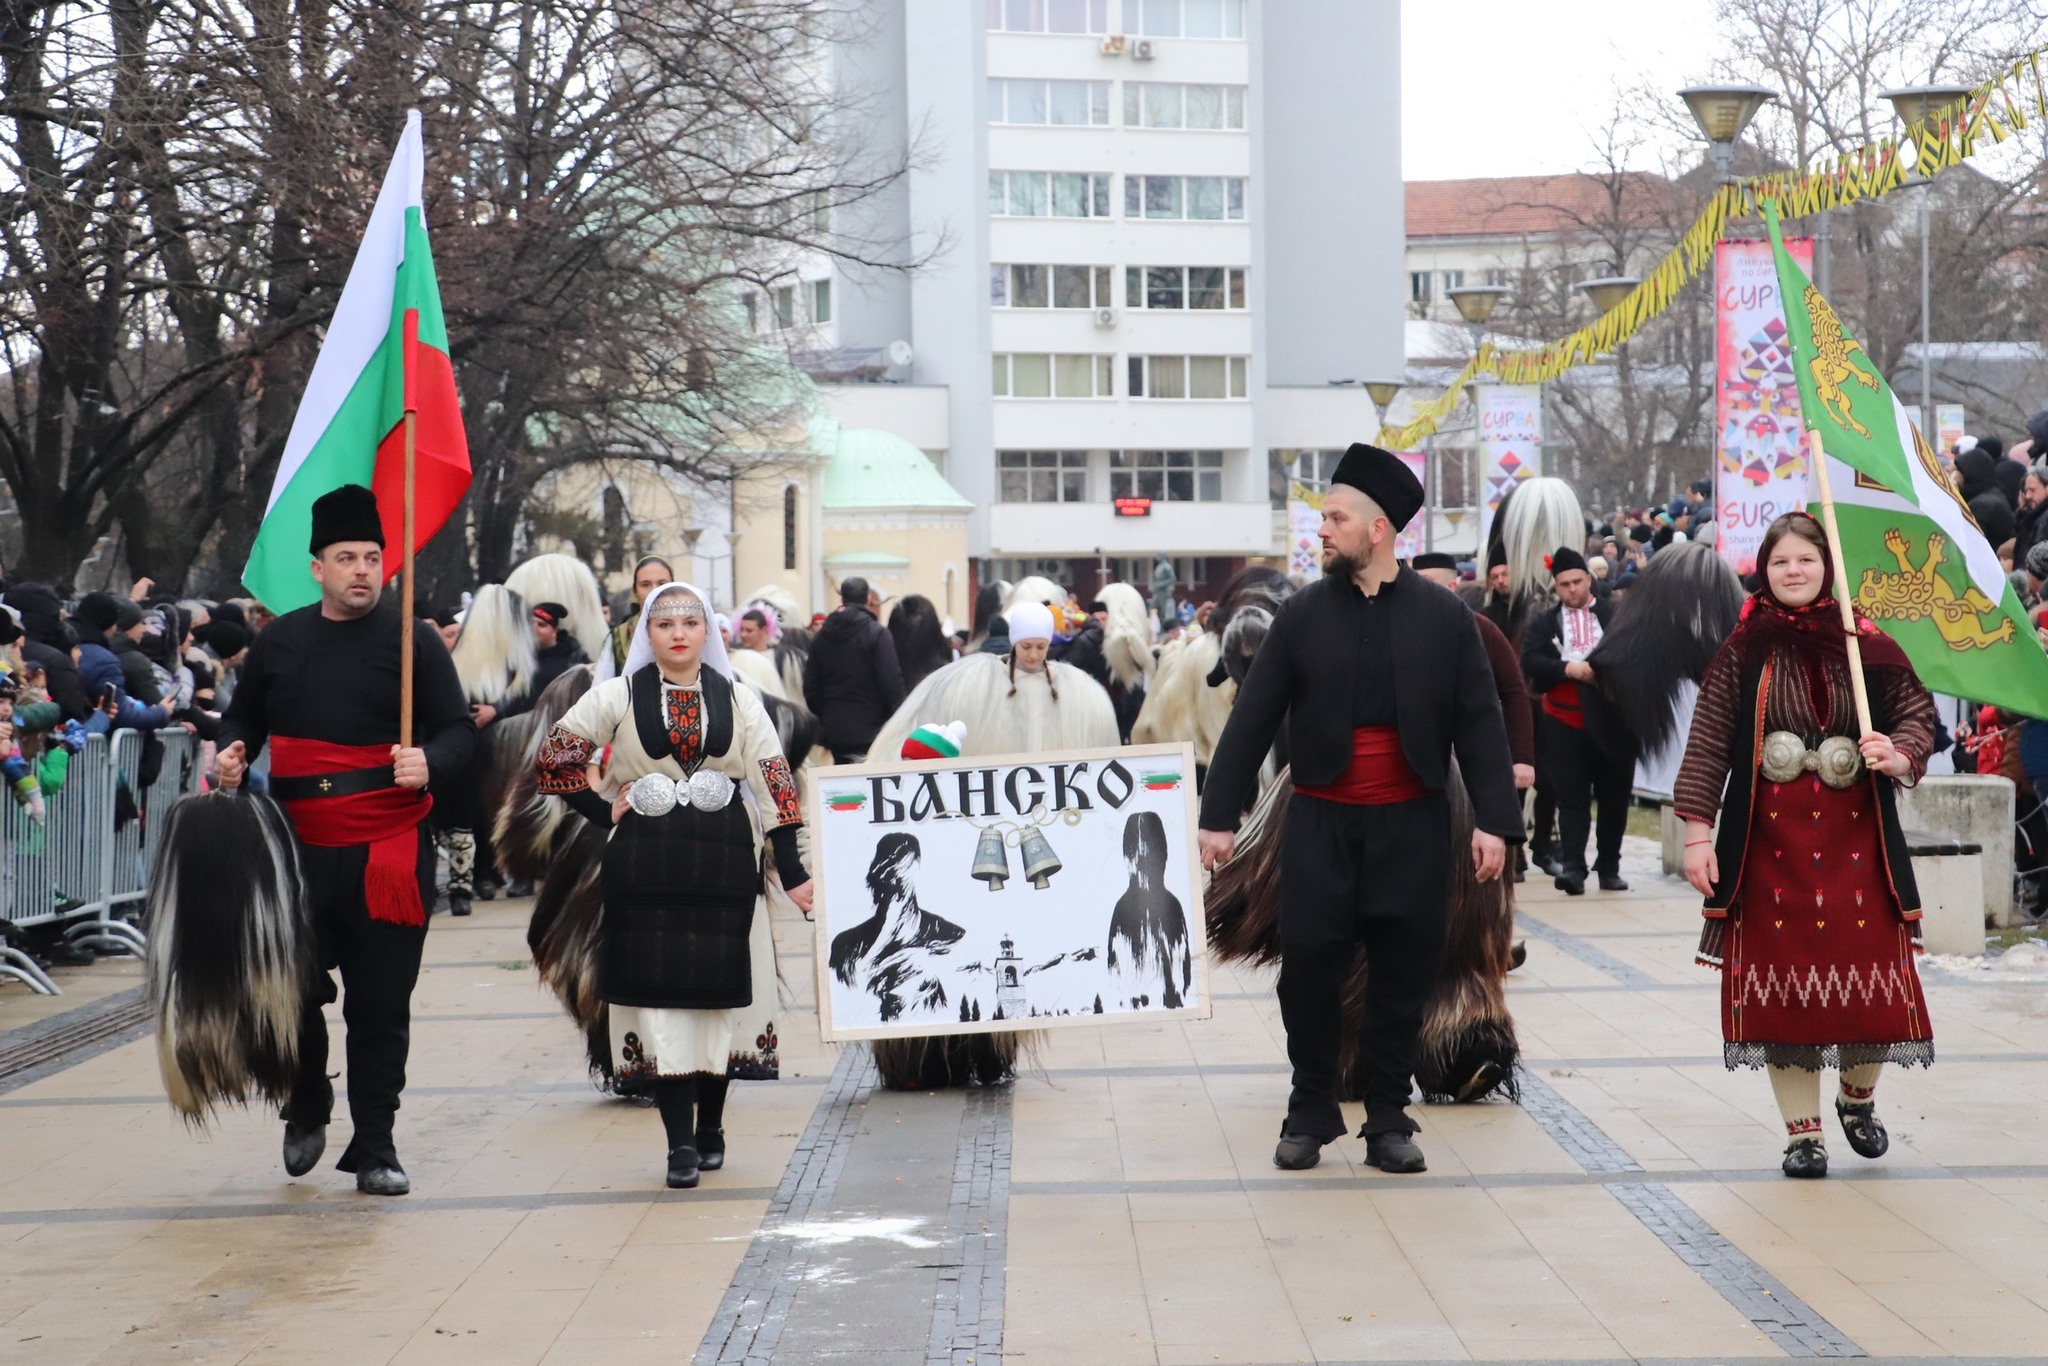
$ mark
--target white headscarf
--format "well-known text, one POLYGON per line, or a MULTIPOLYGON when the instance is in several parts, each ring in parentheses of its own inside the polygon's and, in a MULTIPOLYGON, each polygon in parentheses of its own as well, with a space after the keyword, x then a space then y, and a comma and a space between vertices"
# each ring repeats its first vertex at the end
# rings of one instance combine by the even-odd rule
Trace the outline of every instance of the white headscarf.
POLYGON ((734 673, 725 644, 716 628, 708 596, 694 586, 677 580, 655 589, 643 602, 621 676, 629 678, 642 667, 653 662, 655 658, 648 632, 648 625, 654 605, 665 593, 686 593, 696 599, 704 611, 706 637, 701 664, 722 675, 729 681, 734 681, 734 673))

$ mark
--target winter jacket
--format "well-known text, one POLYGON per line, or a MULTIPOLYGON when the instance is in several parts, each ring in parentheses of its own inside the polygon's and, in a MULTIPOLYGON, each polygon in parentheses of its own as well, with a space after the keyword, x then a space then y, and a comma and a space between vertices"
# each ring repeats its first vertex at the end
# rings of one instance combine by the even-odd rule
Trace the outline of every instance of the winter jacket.
POLYGON ((123 633, 116 631, 108 636, 106 644, 119 663, 123 674, 123 686, 128 693, 144 705, 155 705, 163 702, 163 694, 155 669, 136 643, 123 633))
POLYGON ((805 704, 819 718, 826 747, 838 755, 864 754, 881 727, 907 696, 891 635, 864 607, 844 606, 827 618, 813 642, 803 673, 805 704))
POLYGON ((68 649, 61 649, 32 639, 22 642, 20 649, 26 663, 42 670, 49 699, 59 705, 64 719, 82 721, 92 712, 92 703, 68 649))
POLYGON ((1103 687, 1108 688, 1112 680, 1104 652, 1104 631, 1093 619, 1065 641, 1056 644, 1052 657, 1082 671, 1103 687))
POLYGON ((536 656, 537 665, 531 684, 524 694, 508 700, 499 710, 499 717, 515 716, 531 711, 546 688, 569 669, 592 661, 574 636, 566 630, 560 630, 555 645, 538 650, 536 656))

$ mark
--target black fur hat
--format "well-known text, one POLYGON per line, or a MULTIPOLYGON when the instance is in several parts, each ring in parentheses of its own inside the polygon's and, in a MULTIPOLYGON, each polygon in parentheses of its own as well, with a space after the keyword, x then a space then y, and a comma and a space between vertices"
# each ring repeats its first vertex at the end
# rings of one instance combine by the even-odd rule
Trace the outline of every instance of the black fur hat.
POLYGON ((381 548, 386 544, 378 502, 370 489, 361 485, 345 484, 319 497, 311 506, 312 528, 310 552, 317 557, 326 546, 340 542, 373 542, 381 548))

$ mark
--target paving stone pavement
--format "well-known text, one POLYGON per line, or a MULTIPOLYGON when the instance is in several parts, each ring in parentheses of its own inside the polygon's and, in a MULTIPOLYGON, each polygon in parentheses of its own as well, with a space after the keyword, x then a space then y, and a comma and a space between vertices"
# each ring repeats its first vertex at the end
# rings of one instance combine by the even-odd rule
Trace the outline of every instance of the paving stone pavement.
MULTIPOLYGON (((1624 866, 1633 891, 1566 898, 1533 881, 1520 888, 1530 959, 1509 984, 1525 1058, 1524 1103, 1419 1109, 1430 1171, 1404 1179, 1365 1168, 1360 1140, 1333 1143, 1313 1172, 1277 1172, 1269 1162, 1287 1075, 1270 973, 1215 968, 1210 1020, 1061 1030, 1013 1087, 926 1096, 877 1091, 863 1049, 826 1049, 812 1024, 809 927, 792 915, 775 925, 792 999, 782 1029, 785 1081, 736 1087, 728 1114, 729 1165, 694 1192, 665 1192, 659 1117, 589 1088, 578 1038, 525 966, 524 902, 487 904, 468 922, 435 921, 415 1007, 414 1056, 398 1136, 417 1194, 372 1202, 330 1169, 284 1178, 273 1117, 235 1112, 202 1133, 181 1126, 160 1099, 152 1041, 125 1030, 0 1084, 0 1363, 513 1363, 766 1362, 985 1366, 989 1363, 1321 1363, 1485 1360, 1692 1363, 1863 1355, 1875 1362, 2048 1361, 2047 982, 1939 969, 1926 974, 1942 1061, 1928 1072, 1887 1073, 1879 1097, 1894 1139, 1886 1159, 1863 1163, 1837 1138, 1830 1180, 1788 1183, 1775 1170, 1782 1141, 1767 1083, 1720 1067, 1714 975, 1691 962, 1697 904, 1639 844, 1624 866)), ((0 986, 0 1035, 133 987, 134 966, 103 963, 55 1003, 0 986)))

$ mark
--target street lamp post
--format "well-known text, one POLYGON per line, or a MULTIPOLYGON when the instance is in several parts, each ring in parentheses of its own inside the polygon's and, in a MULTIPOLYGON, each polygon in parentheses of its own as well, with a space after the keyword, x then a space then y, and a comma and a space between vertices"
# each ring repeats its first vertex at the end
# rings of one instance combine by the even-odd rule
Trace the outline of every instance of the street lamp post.
POLYGON ((1775 92, 1764 86, 1741 84, 1724 84, 1689 87, 1678 92, 1709 144, 1718 180, 1723 183, 1733 182, 1732 155, 1733 147, 1758 111, 1777 97, 1775 92))
MULTIPOLYGON (((1932 177, 1919 172, 1920 156, 1918 142, 1905 144, 1913 149, 1914 166, 1907 183, 1919 187, 1916 195, 1920 258, 1921 387, 1920 412, 1923 434, 1931 445, 1935 439, 1931 390, 1931 211, 1932 177)), ((1969 94, 1969 88, 1941 83, 1891 89, 1880 92, 1880 96, 1891 103, 1902 124, 1909 128, 1934 111, 1969 94)))
MULTIPOLYGON (((1506 286, 1494 285, 1462 286, 1449 291, 1449 296, 1467 326, 1475 358, 1479 355, 1487 322, 1508 293, 1506 286)), ((1476 459, 1479 434, 1476 388, 1472 397, 1474 417, 1474 459, 1476 459)), ((1441 502, 1441 479, 1439 473, 1437 502, 1441 502)), ((1433 528, 1434 518, 1432 514, 1428 527, 1433 528)))

